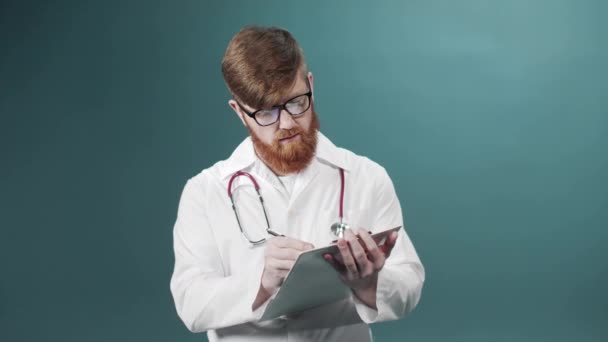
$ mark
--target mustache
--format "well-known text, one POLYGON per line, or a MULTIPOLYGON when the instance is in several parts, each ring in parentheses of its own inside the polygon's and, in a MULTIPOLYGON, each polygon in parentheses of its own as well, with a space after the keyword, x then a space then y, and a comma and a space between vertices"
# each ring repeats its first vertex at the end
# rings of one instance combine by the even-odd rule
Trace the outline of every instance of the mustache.
POLYGON ((282 129, 276 133, 275 140, 277 142, 281 139, 293 136, 299 133, 303 133, 301 129, 293 128, 288 130, 282 129))

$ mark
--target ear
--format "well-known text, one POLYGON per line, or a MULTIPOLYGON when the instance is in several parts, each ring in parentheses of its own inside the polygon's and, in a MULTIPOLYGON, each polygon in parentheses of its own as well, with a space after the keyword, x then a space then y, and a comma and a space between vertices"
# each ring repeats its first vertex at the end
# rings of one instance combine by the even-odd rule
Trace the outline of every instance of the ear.
POLYGON ((309 71, 307 75, 308 80, 310 85, 310 88, 313 94, 312 96, 314 101, 314 89, 313 76, 312 72, 309 71))
POLYGON ((243 124, 245 126, 246 126, 246 122, 244 120, 243 114, 240 109, 240 108, 234 99, 232 99, 228 101, 229 106, 233 109, 243 124))

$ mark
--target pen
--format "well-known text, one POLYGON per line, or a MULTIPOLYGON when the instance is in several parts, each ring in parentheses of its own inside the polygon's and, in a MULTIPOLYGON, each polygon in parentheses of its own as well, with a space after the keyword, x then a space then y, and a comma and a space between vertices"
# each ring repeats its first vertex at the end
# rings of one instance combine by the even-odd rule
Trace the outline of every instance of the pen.
POLYGON ((286 235, 279 234, 270 229, 267 229, 267 231, 270 235, 277 236, 284 236, 286 235))

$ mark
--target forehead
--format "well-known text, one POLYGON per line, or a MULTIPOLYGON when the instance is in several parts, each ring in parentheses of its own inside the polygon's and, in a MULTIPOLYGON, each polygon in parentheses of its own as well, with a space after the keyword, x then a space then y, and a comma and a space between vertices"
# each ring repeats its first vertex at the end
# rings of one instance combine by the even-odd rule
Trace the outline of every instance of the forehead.
POLYGON ((309 87, 308 78, 300 73, 294 79, 290 85, 281 87, 277 85, 278 89, 274 92, 263 95, 260 94, 259 106, 254 106, 247 103, 242 103, 246 106, 245 108, 250 111, 258 110, 264 108, 269 108, 278 105, 283 104, 287 101, 297 96, 309 92, 309 87))

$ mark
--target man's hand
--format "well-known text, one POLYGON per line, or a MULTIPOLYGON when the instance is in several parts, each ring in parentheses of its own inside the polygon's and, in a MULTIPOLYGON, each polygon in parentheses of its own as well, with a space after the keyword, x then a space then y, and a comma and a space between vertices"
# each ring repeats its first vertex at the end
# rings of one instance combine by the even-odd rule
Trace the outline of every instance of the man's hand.
POLYGON ((258 294, 251 308, 255 310, 271 296, 275 293, 282 284, 287 274, 293 266, 297 258, 301 253, 314 248, 312 244, 302 241, 282 236, 279 236, 268 239, 265 251, 265 263, 258 294))
POLYGON ((351 288, 354 294, 363 302, 370 307, 376 309, 376 292, 378 272, 381 270, 395 245, 398 236, 398 232, 392 232, 387 238, 383 245, 378 246, 369 233, 365 230, 361 229, 355 230, 346 230, 344 239, 338 239, 337 243, 340 253, 335 257, 330 254, 325 254, 324 258, 339 272, 344 283, 351 288))

